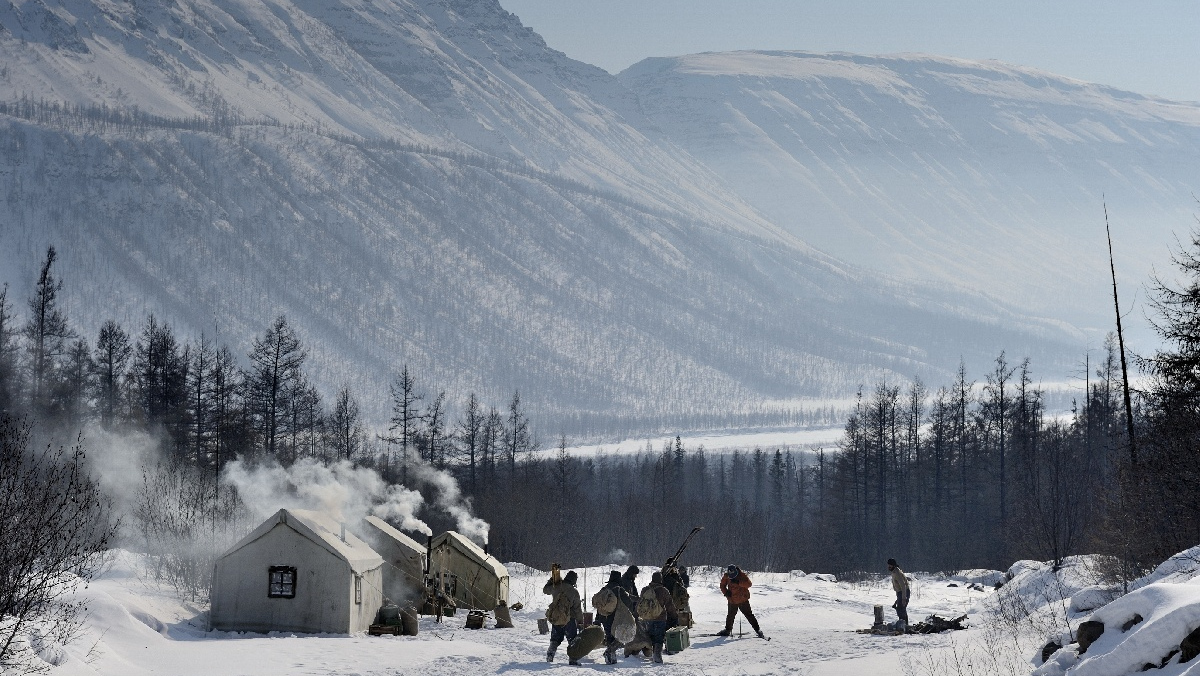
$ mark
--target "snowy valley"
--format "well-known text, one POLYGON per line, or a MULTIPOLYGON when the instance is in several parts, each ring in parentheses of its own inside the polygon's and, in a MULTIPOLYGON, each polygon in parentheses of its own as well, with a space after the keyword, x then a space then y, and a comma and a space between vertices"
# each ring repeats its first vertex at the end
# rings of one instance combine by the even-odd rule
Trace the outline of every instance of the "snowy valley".
MULTIPOLYGON (((1124 676, 1200 674, 1200 472, 1195 470, 1200 424, 1200 238, 1185 235, 1200 208, 1200 105, 1147 97, 1019 66, 925 55, 739 51, 648 58, 615 75, 565 56, 496 0, 13 0, 0 6, 0 673, 62 676, 294 674, 465 676, 580 669, 546 661, 550 562, 576 572, 584 608, 611 573, 639 561, 644 586, 683 536, 691 575, 692 645, 657 664, 638 654, 607 665, 598 649, 582 659, 582 670, 685 675, 1124 676), (765 635, 718 636, 727 607, 720 579, 744 566, 765 635), (890 556, 909 570, 911 629, 930 616, 963 621, 963 630, 905 634, 888 607, 905 582, 884 572, 890 556), (1113 334, 1114 300, 1125 326, 1113 334)), ((668 612, 656 595, 640 630, 668 612)))

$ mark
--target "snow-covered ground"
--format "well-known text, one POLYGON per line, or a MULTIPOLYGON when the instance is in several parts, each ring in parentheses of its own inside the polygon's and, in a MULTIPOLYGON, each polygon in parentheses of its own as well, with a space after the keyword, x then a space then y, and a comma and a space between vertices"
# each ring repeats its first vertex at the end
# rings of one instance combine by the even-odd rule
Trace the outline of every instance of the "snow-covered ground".
MULTIPOLYGON (((1036 561, 1018 561, 1007 571, 963 571, 951 577, 915 573, 910 615, 914 623, 934 613, 948 619, 968 614, 968 630, 929 635, 883 636, 857 633, 871 625, 874 605, 891 605, 890 583, 882 576, 865 582, 836 581, 832 576, 799 572, 751 573, 753 606, 770 643, 754 638, 746 625, 744 638, 712 636, 723 626, 725 603, 717 588, 720 568, 696 568, 692 575, 692 605, 696 620, 690 649, 668 657, 661 667, 639 657, 624 658, 614 667, 605 666, 599 650, 583 660, 584 667, 628 674, 734 675, 801 674, 808 676, 899 674, 906 676, 991 676, 1035 673, 1039 676, 1118 676, 1139 673, 1145 664, 1166 664, 1154 672, 1170 676, 1200 673, 1199 660, 1181 664, 1178 651, 1185 636, 1200 627, 1200 551, 1200 547, 1176 555, 1121 596, 1116 583, 1102 584, 1106 562, 1100 557, 1068 557, 1059 568, 1036 561), (1082 655, 1074 641, 1082 621, 1104 621, 1106 632, 1082 655), (1043 664, 1039 653, 1048 639, 1068 644, 1043 664), (1124 627, 1136 614, 1144 619, 1124 627)), ((422 617, 417 637, 373 637, 362 635, 233 634, 207 631, 204 610, 179 599, 174 590, 144 578, 139 557, 122 551, 111 569, 79 593, 89 606, 87 621, 76 640, 67 646, 41 645, 41 656, 59 665, 50 671, 54 676, 167 674, 176 675, 377 675, 470 676, 480 674, 536 673, 569 668, 562 650, 553 666, 542 661, 549 638, 538 633, 536 620, 543 615, 549 599, 540 593, 547 573, 512 563, 510 602, 525 604, 514 616, 515 629, 466 630, 462 613, 439 624, 422 617)), ((611 567, 581 569, 579 589, 586 600, 601 585, 611 567)))
MULTIPOLYGON (((80 593, 89 601, 90 614, 81 636, 67 648, 65 661, 51 672, 57 676, 164 674, 180 675, 419 674, 427 676, 542 672, 548 669, 569 669, 563 650, 553 667, 543 661, 548 638, 538 634, 536 619, 542 617, 548 598, 540 593, 547 573, 513 564, 510 602, 526 604, 514 617, 515 629, 466 631, 462 613, 439 624, 422 617, 417 637, 259 635, 206 632, 204 612, 179 600, 171 589, 149 582, 139 575, 137 557, 122 555, 112 570, 80 593)), ((855 630, 871 626, 874 604, 890 605, 893 597, 887 582, 849 583, 801 573, 753 573, 752 604, 770 643, 749 636, 729 639, 707 636, 722 628, 726 602, 717 589, 718 569, 697 569, 692 576, 692 604, 696 619, 691 649, 666 657, 666 666, 656 666, 640 658, 626 658, 613 667, 604 666, 599 650, 583 660, 585 668, 616 669, 621 673, 842 675, 904 673, 904 662, 917 663, 927 652, 951 650, 957 638, 953 634, 891 637, 858 634, 855 630)), ((969 588, 965 582, 918 575, 909 614, 915 622, 933 612, 947 618, 970 612, 993 591, 969 588)), ((607 576, 608 566, 584 570, 578 587, 589 597, 607 576)))

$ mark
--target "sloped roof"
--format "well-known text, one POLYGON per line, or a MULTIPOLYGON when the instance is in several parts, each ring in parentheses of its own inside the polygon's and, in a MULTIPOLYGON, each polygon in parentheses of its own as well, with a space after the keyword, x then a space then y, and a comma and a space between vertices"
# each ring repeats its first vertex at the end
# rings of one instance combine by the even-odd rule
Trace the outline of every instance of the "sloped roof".
POLYGON ((404 550, 412 555, 424 557, 426 553, 426 547, 420 544, 412 538, 392 526, 383 519, 373 515, 370 515, 365 518, 366 523, 392 540, 404 550))
POLYGON ((353 571, 360 574, 377 568, 383 564, 381 556, 362 540, 347 531, 344 542, 340 537, 341 525, 338 521, 323 513, 309 510, 289 509, 284 508, 275 513, 222 555, 223 558, 258 540, 280 524, 290 528, 299 534, 318 544, 331 553, 348 563, 353 571))
POLYGON ((483 549, 466 537, 455 531, 448 531, 434 538, 432 545, 433 550, 445 545, 459 551, 473 561, 499 578, 504 578, 509 576, 507 569, 498 559, 485 553, 483 549))

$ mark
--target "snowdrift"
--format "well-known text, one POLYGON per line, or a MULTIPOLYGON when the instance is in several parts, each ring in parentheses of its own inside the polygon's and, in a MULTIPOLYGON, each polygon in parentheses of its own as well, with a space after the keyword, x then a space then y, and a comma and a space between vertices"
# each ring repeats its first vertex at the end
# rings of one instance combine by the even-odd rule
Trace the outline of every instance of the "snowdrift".
POLYGON ((1121 676, 1149 671, 1174 676, 1184 674, 1200 674, 1200 662, 1194 659, 1200 652, 1200 545, 1175 555, 1160 565, 1151 573, 1132 584, 1130 593, 1103 604, 1096 603, 1106 591, 1103 587, 1091 586, 1078 590, 1070 597, 1070 611, 1094 610, 1090 615, 1078 617, 1072 643, 1056 651, 1034 672, 1034 676, 1121 676), (1098 636, 1089 636, 1089 631, 1102 631, 1098 636))

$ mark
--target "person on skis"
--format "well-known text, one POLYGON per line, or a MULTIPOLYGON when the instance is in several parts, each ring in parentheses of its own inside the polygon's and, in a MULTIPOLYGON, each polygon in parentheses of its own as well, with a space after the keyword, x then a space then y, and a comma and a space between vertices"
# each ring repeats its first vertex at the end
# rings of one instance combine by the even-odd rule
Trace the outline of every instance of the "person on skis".
POLYGON ((759 638, 766 638, 761 630, 757 620, 751 608, 749 588, 753 585, 751 581, 744 571, 734 565, 729 565, 720 583, 721 592, 728 600, 728 610, 725 628, 717 635, 728 636, 732 633, 733 623, 738 611, 742 612, 759 638))

